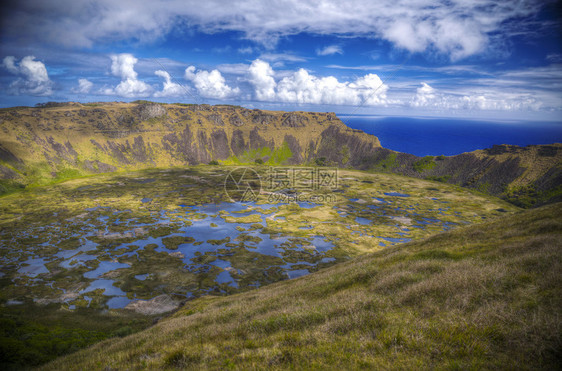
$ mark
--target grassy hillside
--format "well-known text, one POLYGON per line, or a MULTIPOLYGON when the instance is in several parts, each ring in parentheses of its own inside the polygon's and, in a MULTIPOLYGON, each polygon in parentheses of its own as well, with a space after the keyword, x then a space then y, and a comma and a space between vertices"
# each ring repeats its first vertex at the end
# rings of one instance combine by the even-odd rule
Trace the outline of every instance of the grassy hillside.
POLYGON ((45 369, 117 369, 192 368, 231 369, 299 368, 344 369, 355 368, 410 369, 430 368, 515 369, 558 368, 561 360, 562 256, 562 204, 554 204, 513 215, 485 224, 473 225, 369 254, 301 278, 282 282, 249 292, 225 297, 206 297, 191 301, 173 316, 140 333, 120 339, 112 339, 48 364, 45 369))

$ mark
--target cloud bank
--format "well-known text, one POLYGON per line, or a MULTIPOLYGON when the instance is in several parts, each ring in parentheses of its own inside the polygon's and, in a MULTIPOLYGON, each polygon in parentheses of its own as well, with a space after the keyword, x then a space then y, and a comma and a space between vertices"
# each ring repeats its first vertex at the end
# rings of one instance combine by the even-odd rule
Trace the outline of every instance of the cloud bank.
MULTIPOLYGON (((90 47, 99 41, 132 39, 142 42, 151 42, 172 32, 194 26, 198 31, 211 34, 223 31, 239 31, 245 38, 267 46, 274 46, 279 38, 304 32, 319 35, 341 35, 347 37, 359 36, 382 39, 411 52, 434 50, 456 60, 484 51, 492 38, 500 39, 512 32, 509 21, 516 19, 532 19, 542 8, 532 0, 481 0, 477 1, 391 0, 367 1, 359 0, 281 0, 274 3, 249 0, 234 0, 227 3, 219 0, 208 0, 204 2, 192 0, 148 0, 126 1, 103 0, 89 1, 61 0, 54 2, 38 2, 34 0, 21 0, 6 7, 2 17, 3 27, 8 36, 33 39, 54 44, 69 46, 90 47)), ((523 32, 524 22, 520 23, 518 32, 523 32)))
POLYGON ((476 87, 466 90, 459 89, 456 91, 442 92, 435 89, 426 83, 422 83, 420 87, 416 89, 416 93, 412 98, 408 104, 412 107, 446 111, 455 110, 462 110, 467 111, 476 110, 511 111, 526 110, 537 111, 545 106, 542 101, 531 94, 523 91, 517 92, 507 92, 500 89, 492 89, 488 88, 484 89, 476 87))
POLYGON ((316 77, 302 68, 277 82, 274 78, 275 73, 268 63, 258 59, 253 62, 248 70, 248 80, 254 89, 254 95, 257 100, 263 101, 282 102, 304 104, 364 105, 374 106, 388 104, 386 94, 388 88, 376 74, 369 74, 359 78, 352 82, 341 82, 333 76, 323 77, 316 77))

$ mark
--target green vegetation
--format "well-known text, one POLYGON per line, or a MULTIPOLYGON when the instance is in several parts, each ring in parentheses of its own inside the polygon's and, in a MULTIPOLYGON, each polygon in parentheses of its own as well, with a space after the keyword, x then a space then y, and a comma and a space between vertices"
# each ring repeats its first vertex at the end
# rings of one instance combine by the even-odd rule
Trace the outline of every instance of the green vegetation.
POLYGON ((227 159, 220 162, 225 165, 242 165, 265 164, 270 166, 283 165, 293 156, 293 154, 288 144, 284 141, 281 146, 272 150, 268 147, 264 147, 257 149, 244 151, 243 155, 237 156, 231 156, 227 159))
POLYGON ((387 172, 390 171, 397 166, 397 164, 396 160, 397 156, 396 153, 391 153, 382 160, 379 161, 372 165, 371 170, 387 172))
POLYGON ((350 158, 350 151, 348 146, 346 145, 344 145, 341 149, 339 153, 341 157, 341 161, 343 165, 345 165, 349 162, 350 158))
POLYGON ((70 179, 74 179, 80 177, 84 175, 80 170, 73 168, 64 168, 61 170, 56 172, 56 175, 54 179, 55 182, 70 179))
POLYGON ((422 172, 426 170, 429 170, 435 167, 436 165, 434 161, 434 156, 426 156, 421 159, 415 162, 414 162, 413 166, 414 170, 421 173, 422 172))
POLYGON ((282 282, 250 292, 221 298, 208 296, 189 302, 171 318, 162 321, 148 330, 120 339, 110 340, 50 363, 44 369, 93 369, 112 368, 129 369, 184 368, 285 369, 289 368, 340 369, 368 368, 395 369, 557 369, 561 355, 560 310, 562 306, 562 233, 562 204, 553 204, 488 223, 466 227, 364 256, 299 279, 282 282))
POLYGON ((0 196, 6 195, 15 192, 23 190, 26 186, 14 180, 6 180, 0 179, 0 196))
POLYGON ((209 165, 219 165, 219 162, 215 160, 211 160, 209 163, 209 165))
POLYGON ((436 181, 444 183, 447 183, 451 177, 450 175, 446 175, 444 176, 428 176, 424 178, 427 180, 436 181))
POLYGON ((284 141, 281 146, 282 147, 277 148, 272 152, 270 157, 267 161, 266 164, 271 165, 281 165, 286 163, 293 155, 293 154, 287 142, 284 141))
POLYGON ((489 182, 485 182, 477 185, 476 189, 480 192, 484 193, 488 193, 491 185, 489 182))
POLYGON ((528 208, 554 201, 562 200, 562 185, 545 191, 538 191, 533 185, 527 185, 525 186, 520 186, 508 187, 504 194, 504 198, 511 203, 519 207, 528 208))
POLYGON ((75 351, 111 337, 121 337, 148 327, 152 322, 152 317, 148 316, 134 315, 125 317, 121 316, 112 316, 100 314, 98 310, 84 308, 73 311, 61 310, 58 305, 51 305, 39 307, 31 303, 26 303, 23 309, 21 305, 15 306, 7 306, 4 302, 0 310, 0 369, 20 369, 26 366, 38 366, 58 357, 75 351))
POLYGON ((318 166, 327 166, 327 161, 325 157, 320 157, 315 159, 315 164, 318 166))

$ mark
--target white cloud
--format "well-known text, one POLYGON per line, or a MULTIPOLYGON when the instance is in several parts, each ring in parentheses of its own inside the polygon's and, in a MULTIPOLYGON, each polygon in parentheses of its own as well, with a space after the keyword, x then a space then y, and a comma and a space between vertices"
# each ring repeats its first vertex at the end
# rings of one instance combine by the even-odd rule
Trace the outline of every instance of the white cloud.
POLYGON ((421 87, 417 88, 415 96, 410 100, 409 105, 413 107, 447 111, 452 110, 480 110, 509 111, 530 110, 535 111, 540 109, 544 106, 540 99, 527 92, 522 91, 518 92, 506 92, 499 89, 491 88, 472 87, 471 89, 447 91, 442 92, 438 91, 426 83, 422 83, 421 87))
POLYGON ((238 31, 246 38, 272 47, 280 38, 305 32, 317 35, 342 35, 348 37, 358 36, 384 39, 415 53, 430 48, 457 59, 481 52, 489 45, 492 37, 508 38, 516 27, 520 34, 538 32, 525 21, 539 13, 546 2, 538 3, 534 0, 484 0, 474 1, 462 0, 450 1, 428 0, 381 0, 375 1, 353 0, 282 0, 272 3, 256 2, 252 0, 233 0, 226 4, 221 0, 144 0, 130 1, 96 0, 85 4, 71 0, 62 0, 55 2, 38 2, 34 0, 21 0, 2 16, 3 30, 10 36, 29 38, 59 44, 84 47, 91 47, 96 41, 119 40, 134 38, 141 42, 152 41, 165 35, 175 28, 190 27, 209 34, 225 31, 238 31))
POLYGON ((44 63, 35 60, 35 56, 27 56, 21 59, 18 65, 16 65, 16 58, 13 56, 6 56, 3 61, 3 67, 7 69, 10 73, 21 76, 21 77, 14 81, 9 86, 9 90, 11 94, 20 95, 20 94, 38 96, 47 96, 52 95, 53 91, 52 89, 53 83, 49 78, 47 70, 44 63))
POLYGON ((129 98, 144 97, 151 95, 153 89, 147 84, 142 81, 137 79, 137 74, 134 68, 135 64, 139 61, 132 54, 124 53, 123 54, 113 55, 111 57, 112 62, 111 69, 112 74, 117 77, 119 77, 123 80, 113 89, 107 89, 103 90, 103 94, 113 95, 115 94, 120 96, 129 98))
POLYGON ((87 94, 92 90, 93 84, 91 81, 82 78, 78 80, 78 87, 73 88, 72 90, 74 93, 87 94))
POLYGON ((134 65, 139 61, 133 55, 126 53, 116 55, 112 55, 111 58, 112 62, 111 69, 112 74, 123 79, 127 79, 136 80, 138 75, 134 70, 134 65))
POLYGON ((3 62, 3 66, 10 72, 14 74, 18 74, 19 72, 18 68, 16 67, 15 62, 16 58, 13 56, 8 56, 4 58, 3 62))
POLYGON ((359 78, 352 82, 339 82, 334 76, 322 77, 317 77, 310 74, 304 69, 300 69, 292 74, 283 78, 277 83, 274 78, 274 71, 268 63, 258 59, 253 62, 248 71, 248 80, 254 88, 256 99, 264 101, 277 101, 295 103, 350 105, 384 105, 388 103, 386 96, 388 86, 383 83, 377 75, 371 73, 359 78))
POLYGON ((185 93, 185 91, 182 86, 178 84, 171 81, 171 78, 168 72, 162 70, 158 70, 154 72, 158 76, 164 78, 163 86, 163 90, 159 91, 154 94, 155 97, 176 97, 181 95, 185 93))
POLYGON ((562 62, 562 54, 560 53, 551 53, 546 56, 546 60, 550 62, 557 63, 558 63, 562 62))
POLYGON ((410 103, 411 106, 416 107, 420 107, 427 106, 434 103, 436 97, 434 88, 422 81, 422 86, 416 89, 416 94, 410 103))
POLYGON ((254 48, 250 47, 252 46, 247 46, 249 47, 240 48, 236 51, 241 54, 250 54, 254 53, 254 48))
POLYGON ((249 80, 250 84, 254 87, 256 99, 264 101, 274 101, 276 96, 275 89, 276 83, 274 77, 274 71, 268 63, 256 58, 252 63, 248 70, 249 80))
POLYGON ((231 64, 221 64, 216 66, 216 70, 217 69, 222 73, 236 75, 246 75, 248 71, 249 66, 248 64, 240 63, 235 63, 231 64))
POLYGON ((219 71, 215 69, 210 72, 202 70, 196 72, 196 68, 193 66, 189 66, 185 71, 185 79, 192 81, 199 94, 205 98, 224 99, 234 97, 240 93, 239 87, 232 88, 226 84, 224 78, 219 71))
POLYGON ((316 52, 317 55, 322 56, 337 54, 343 54, 343 51, 340 46, 336 45, 330 45, 332 46, 327 46, 321 49, 317 49, 316 52))
POLYGON ((306 62, 307 58, 300 56, 294 54, 290 52, 285 52, 281 53, 264 53, 259 56, 259 59, 272 63, 274 67, 284 67, 286 62, 292 63, 301 62, 306 62))

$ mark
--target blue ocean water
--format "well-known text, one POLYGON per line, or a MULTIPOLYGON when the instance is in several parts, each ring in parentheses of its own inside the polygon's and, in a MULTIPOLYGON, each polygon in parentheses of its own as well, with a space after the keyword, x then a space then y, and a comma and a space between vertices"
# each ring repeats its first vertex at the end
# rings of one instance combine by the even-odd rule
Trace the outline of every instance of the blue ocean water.
POLYGON ((533 144, 550 144, 562 141, 562 122, 486 121, 466 120, 443 118, 419 118, 346 115, 337 115, 349 127, 362 130, 378 137, 383 147, 397 151, 409 153, 419 156, 432 155, 454 155, 479 149, 488 148, 495 144, 510 144, 522 146, 533 144))

